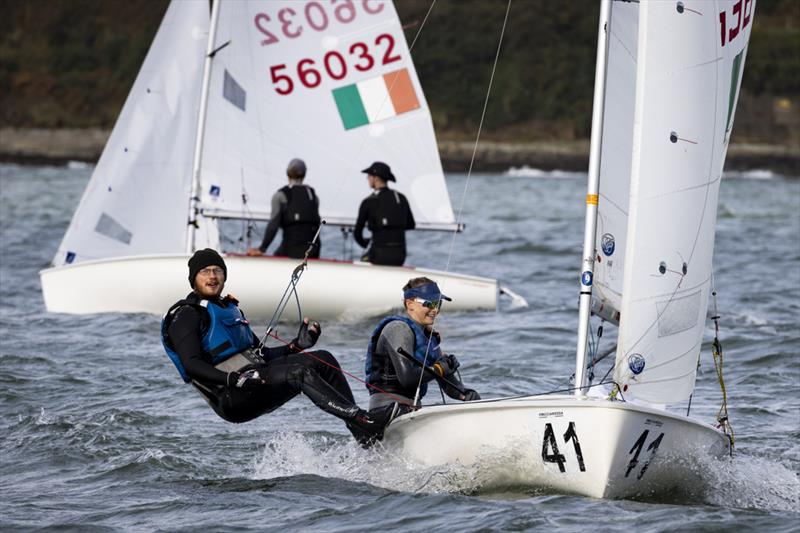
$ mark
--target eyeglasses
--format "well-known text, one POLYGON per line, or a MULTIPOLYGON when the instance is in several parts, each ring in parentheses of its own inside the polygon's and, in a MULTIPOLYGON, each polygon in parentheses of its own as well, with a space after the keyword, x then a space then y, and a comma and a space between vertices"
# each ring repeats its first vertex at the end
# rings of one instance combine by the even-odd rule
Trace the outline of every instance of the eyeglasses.
POLYGON ((221 277, 224 273, 224 269, 217 267, 208 267, 198 271, 198 274, 207 277, 211 276, 212 274, 221 277))
POLYGON ((412 299, 418 303, 419 303, 424 307, 433 310, 441 308, 442 302, 441 300, 434 300, 436 301, 427 300, 420 298, 416 297, 412 299))

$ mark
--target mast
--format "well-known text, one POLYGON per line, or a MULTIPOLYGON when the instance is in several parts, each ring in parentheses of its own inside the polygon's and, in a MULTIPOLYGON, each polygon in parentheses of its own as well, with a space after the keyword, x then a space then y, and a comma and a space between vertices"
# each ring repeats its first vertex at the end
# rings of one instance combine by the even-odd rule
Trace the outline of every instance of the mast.
POLYGON ((588 334, 591 304, 595 249, 602 139, 608 49, 611 15, 611 0, 602 0, 600 11, 593 106, 591 137, 590 160, 587 189, 585 226, 580 287, 578 338, 576 356, 575 383, 575 396, 585 396, 588 334))
POLYGON ((206 57, 204 63, 202 86, 192 169, 192 185, 189 200, 186 248, 186 253, 190 254, 194 252, 195 242, 195 234, 197 227, 197 217, 201 183, 200 178, 200 169, 205 131, 205 127, 208 97, 210 83, 211 65, 213 59, 217 24, 219 13, 220 0, 213 0, 213 5, 211 10, 209 31, 206 57))

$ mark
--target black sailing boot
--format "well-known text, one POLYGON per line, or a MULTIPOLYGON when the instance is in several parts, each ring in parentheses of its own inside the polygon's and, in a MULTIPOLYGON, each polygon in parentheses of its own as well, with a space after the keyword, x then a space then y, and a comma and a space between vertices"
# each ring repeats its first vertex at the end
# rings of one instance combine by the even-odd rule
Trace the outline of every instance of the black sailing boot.
POLYGON ((384 430, 392 419, 395 403, 385 408, 372 410, 368 412, 361 410, 350 420, 346 422, 346 425, 360 445, 366 449, 375 444, 375 442, 382 440, 384 430))

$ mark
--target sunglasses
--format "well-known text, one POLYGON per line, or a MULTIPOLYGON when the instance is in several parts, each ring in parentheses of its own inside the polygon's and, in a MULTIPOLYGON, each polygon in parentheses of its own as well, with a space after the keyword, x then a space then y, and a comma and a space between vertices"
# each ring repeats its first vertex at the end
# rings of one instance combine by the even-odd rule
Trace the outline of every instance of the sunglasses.
POLYGON ((442 300, 430 301, 432 300, 427 300, 420 298, 416 297, 412 299, 416 302, 419 303, 424 307, 432 310, 436 309, 440 309, 442 305, 442 300))

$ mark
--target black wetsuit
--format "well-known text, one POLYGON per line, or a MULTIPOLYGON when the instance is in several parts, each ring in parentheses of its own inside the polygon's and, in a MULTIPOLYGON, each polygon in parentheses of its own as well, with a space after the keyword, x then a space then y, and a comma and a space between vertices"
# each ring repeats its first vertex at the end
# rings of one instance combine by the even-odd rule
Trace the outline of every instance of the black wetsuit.
MULTIPOLYGON (((264 254, 275 236, 278 229, 282 227, 283 233, 281 243, 274 253, 275 256, 284 256, 292 258, 303 258, 320 225, 319 200, 313 188, 300 184, 295 184, 278 189, 271 202, 272 214, 259 249, 264 254)), ((320 254, 320 240, 308 256, 312 258, 318 258, 320 254)))
POLYGON ((405 196, 397 191, 385 187, 377 190, 363 200, 360 206, 354 232, 354 237, 357 243, 363 247, 371 246, 363 259, 374 264, 400 266, 404 263, 406 255, 405 231, 415 229, 415 221, 407 200, 405 196), (372 235, 371 239, 365 239, 362 232, 366 224, 372 235))
MULTIPOLYGON (((227 373, 217 369, 212 365, 210 356, 203 350, 202 341, 209 326, 210 318, 207 310, 195 305, 185 305, 176 311, 167 330, 170 343, 179 356, 186 372, 218 415, 229 422, 245 422, 276 409, 301 392, 310 398, 318 407, 348 422, 348 426, 356 437, 361 437, 351 425, 358 414, 363 413, 355 403, 351 390, 339 367, 339 363, 329 352, 320 350, 312 352, 296 353, 288 346, 270 348, 262 347, 260 353, 264 363, 258 370, 267 383, 255 389, 243 389, 227 385, 227 373)), ((198 295, 193 292, 185 300, 190 303, 200 302, 198 295)), ((254 334, 254 348, 258 347, 258 341, 254 334)))

